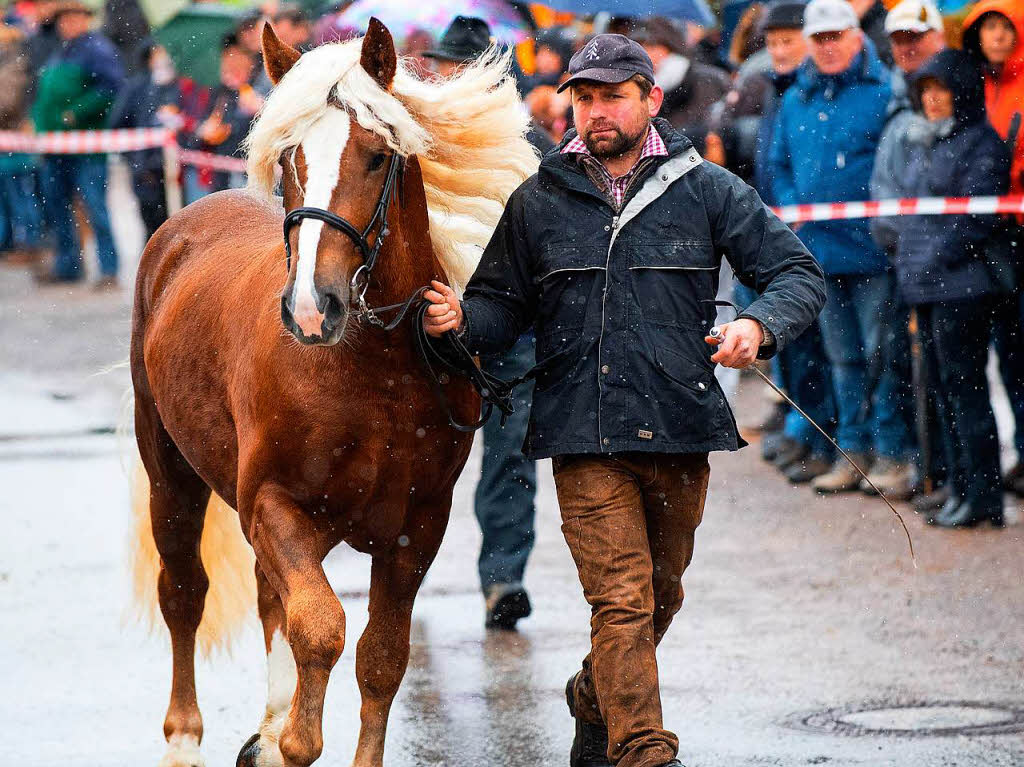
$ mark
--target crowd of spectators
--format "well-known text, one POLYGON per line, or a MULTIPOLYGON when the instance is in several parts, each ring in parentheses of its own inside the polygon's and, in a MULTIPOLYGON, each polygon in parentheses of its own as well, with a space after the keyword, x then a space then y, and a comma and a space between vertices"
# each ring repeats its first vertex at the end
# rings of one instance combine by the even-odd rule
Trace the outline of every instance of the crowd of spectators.
MULTIPOLYGON (((1017 0, 978 0, 960 23, 943 18, 930 0, 811 0, 776 0, 750 3, 725 46, 719 33, 670 19, 606 19, 600 30, 580 20, 537 30, 530 45, 517 47, 516 75, 538 147, 553 146, 572 128, 569 94, 557 92, 570 58, 594 31, 620 31, 643 44, 666 96, 661 114, 690 138, 706 159, 724 165, 754 186, 765 201, 775 205, 923 196, 974 196, 1024 192, 1024 6, 1017 0)), ((891 497, 910 499, 937 525, 962 526, 1002 520, 1002 489, 1024 494, 1024 464, 1003 472, 984 363, 991 340, 998 354, 999 372, 1016 420, 1015 448, 1024 457, 1024 316, 1018 268, 1021 221, 1013 217, 962 214, 813 222, 795 228, 827 273, 829 299, 818 324, 786 348, 773 367, 777 381, 891 497)), ((271 87, 259 56, 262 23, 270 19, 282 40, 300 49, 357 33, 339 25, 337 13, 315 20, 289 5, 254 11, 220 41, 220 83, 208 89, 178 71, 167 51, 151 37, 134 0, 110 0, 119 22, 97 30, 93 11, 81 2, 47 1, 12 5, 0 33, 0 130, 52 131, 114 127, 162 127, 176 130, 183 146, 237 158, 241 141, 271 87)), ((81 249, 74 220, 88 221, 96 242, 101 288, 115 287, 118 264, 105 201, 107 162, 103 155, 0 155, 0 249, 37 262, 49 244, 54 256, 38 274, 41 281, 72 281, 82 278, 81 249)), ((827 441, 795 411, 779 408, 763 441, 763 455, 792 481, 829 493, 871 489, 827 441)), ((163 158, 159 148, 126 155, 146 231, 152 233, 167 216, 163 158)), ((402 51, 423 77, 445 76, 457 64, 459 39, 440 40, 424 30, 405 35, 402 51)), ((245 182, 241 174, 190 164, 182 175, 184 202, 245 182)), ((735 301, 744 306, 753 296, 737 283, 735 301)), ((482 33, 467 24, 466 45, 482 33)))

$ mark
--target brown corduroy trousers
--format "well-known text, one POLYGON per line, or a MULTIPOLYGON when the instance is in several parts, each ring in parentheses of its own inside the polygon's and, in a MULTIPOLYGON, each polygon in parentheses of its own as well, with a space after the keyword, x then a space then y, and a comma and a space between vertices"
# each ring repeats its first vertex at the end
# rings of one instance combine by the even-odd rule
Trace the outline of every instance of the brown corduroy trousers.
POLYGON ((678 750, 678 736, 664 729, 655 649, 683 602, 682 575, 692 559, 695 530, 701 521, 709 476, 708 454, 621 453, 612 455, 574 455, 554 457, 554 475, 563 524, 562 530, 576 564, 585 597, 592 608, 591 629, 592 647, 575 682, 576 716, 592 723, 605 723, 609 733, 609 760, 618 767, 656 767, 674 758, 678 750))

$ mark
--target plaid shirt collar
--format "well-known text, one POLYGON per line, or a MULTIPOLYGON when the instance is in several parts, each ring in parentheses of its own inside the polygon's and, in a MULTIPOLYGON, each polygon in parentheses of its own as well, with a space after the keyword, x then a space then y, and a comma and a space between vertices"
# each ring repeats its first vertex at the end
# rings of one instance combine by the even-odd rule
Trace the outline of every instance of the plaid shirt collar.
POLYGON ((628 172, 614 179, 606 168, 587 148, 584 142, 578 135, 567 143, 561 150, 561 154, 576 154, 580 156, 580 160, 591 179, 603 194, 613 202, 616 211, 620 210, 629 184, 643 164, 644 159, 669 155, 665 145, 657 130, 650 124, 639 159, 628 172))

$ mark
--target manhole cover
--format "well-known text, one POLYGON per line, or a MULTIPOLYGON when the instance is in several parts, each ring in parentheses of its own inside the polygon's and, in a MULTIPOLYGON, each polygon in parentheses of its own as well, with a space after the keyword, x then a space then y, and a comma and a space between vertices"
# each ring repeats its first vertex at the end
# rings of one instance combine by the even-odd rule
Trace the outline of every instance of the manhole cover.
POLYGON ((917 737, 964 735, 985 735, 1024 732, 1024 708, 1005 705, 979 702, 947 701, 948 702, 872 703, 834 708, 819 712, 797 714, 787 720, 785 725, 800 729, 833 734, 857 736, 878 735, 917 737))

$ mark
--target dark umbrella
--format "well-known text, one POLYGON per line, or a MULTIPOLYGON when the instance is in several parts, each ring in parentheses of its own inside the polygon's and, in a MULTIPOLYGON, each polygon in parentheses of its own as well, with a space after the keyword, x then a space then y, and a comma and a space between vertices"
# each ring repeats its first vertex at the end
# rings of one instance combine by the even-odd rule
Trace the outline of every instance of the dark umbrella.
POLYGON ((653 16, 660 16, 693 21, 705 26, 715 26, 717 22, 714 15, 705 0, 544 0, 544 4, 554 9, 567 11, 582 15, 606 12, 615 16, 641 18, 653 16))
POLYGON ((215 86, 219 83, 220 53, 225 35, 234 30, 247 9, 234 6, 215 4, 198 4, 184 7, 154 33, 155 38, 164 46, 174 61, 178 71, 204 85, 215 86))

